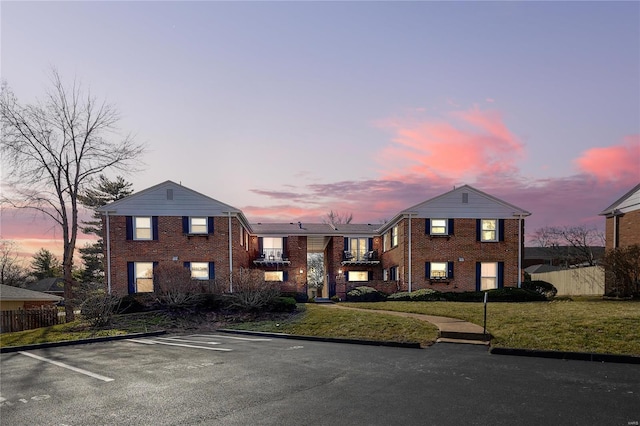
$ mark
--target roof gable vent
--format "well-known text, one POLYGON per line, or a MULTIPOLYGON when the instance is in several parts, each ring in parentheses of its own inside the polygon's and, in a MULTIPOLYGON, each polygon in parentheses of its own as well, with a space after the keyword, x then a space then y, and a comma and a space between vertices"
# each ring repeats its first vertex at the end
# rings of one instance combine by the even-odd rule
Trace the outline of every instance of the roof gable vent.
POLYGON ((468 202, 468 198, 469 198, 468 196, 469 194, 465 192, 463 193, 462 194, 462 203, 467 204, 468 202))
POLYGON ((173 200, 173 190, 172 188, 168 188, 166 191, 166 199, 169 200, 173 200))

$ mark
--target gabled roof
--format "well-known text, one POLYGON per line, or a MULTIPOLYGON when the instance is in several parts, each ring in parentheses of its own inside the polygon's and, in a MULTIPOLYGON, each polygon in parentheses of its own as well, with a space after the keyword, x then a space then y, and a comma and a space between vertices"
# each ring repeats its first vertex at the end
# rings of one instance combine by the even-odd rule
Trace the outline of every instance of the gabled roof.
POLYGON ((364 224, 338 224, 334 226, 324 223, 303 223, 299 222, 295 223, 290 223, 252 223, 251 227, 254 233, 258 235, 272 235, 276 236, 287 235, 315 235, 330 236, 359 235, 375 235, 378 225, 364 224))
POLYGON ((427 200, 402 211, 378 230, 382 232, 394 225, 402 218, 410 215, 414 218, 463 218, 467 219, 472 218, 511 219, 519 216, 524 217, 532 214, 521 208, 467 185, 463 185, 448 192, 427 200))
POLYGON ((27 284, 27 288, 30 290, 40 292, 64 292, 64 278, 45 278, 33 283, 27 284))
POLYGON ((599 215, 610 216, 619 213, 625 213, 636 210, 640 209, 640 183, 637 185, 608 207, 602 211, 599 215))
POLYGON ((58 296, 16 287, 5 285, 0 285, 0 298, 5 301, 60 301, 64 298, 58 296))
POLYGON ((103 213, 111 215, 184 216, 225 216, 229 214, 239 217, 243 224, 248 227, 248 222, 241 210, 169 180, 161 183, 96 209, 103 213))

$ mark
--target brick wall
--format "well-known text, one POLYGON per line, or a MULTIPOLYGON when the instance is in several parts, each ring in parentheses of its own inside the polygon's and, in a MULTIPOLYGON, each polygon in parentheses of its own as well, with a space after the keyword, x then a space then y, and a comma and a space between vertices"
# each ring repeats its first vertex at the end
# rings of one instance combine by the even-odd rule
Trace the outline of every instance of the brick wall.
MULTIPOLYGON (((111 285, 113 294, 124 295, 128 293, 127 262, 156 262, 160 265, 174 262, 182 265, 186 262, 214 262, 216 277, 228 275, 229 269, 229 226, 228 217, 214 217, 214 233, 210 235, 184 235, 182 227, 182 217, 175 217, 159 216, 158 221, 158 240, 150 241, 126 240, 126 216, 109 216, 110 226, 111 274, 111 285)), ((232 218, 232 249, 234 254, 233 265, 234 270, 243 267, 249 267, 249 253, 240 243, 241 226, 237 218, 232 218)))
POLYGON ((636 244, 640 244, 640 210, 636 210, 617 217, 606 218, 605 232, 606 244, 606 249, 608 250, 613 248, 614 240, 614 220, 617 219, 618 247, 624 247, 636 244))

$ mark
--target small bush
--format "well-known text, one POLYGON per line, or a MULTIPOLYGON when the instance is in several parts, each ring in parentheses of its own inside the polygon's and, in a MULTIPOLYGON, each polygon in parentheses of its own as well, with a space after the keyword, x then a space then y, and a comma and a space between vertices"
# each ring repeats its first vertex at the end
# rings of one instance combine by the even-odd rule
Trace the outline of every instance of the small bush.
POLYGON ((80 306, 81 316, 90 323, 93 327, 100 327, 108 325, 111 321, 120 301, 118 297, 106 294, 93 294, 93 295, 86 297, 80 306))
POLYGON ((276 297, 270 302, 269 306, 269 310, 273 312, 291 312, 295 311, 297 304, 295 299, 291 297, 276 297))
POLYGON ((385 301, 387 297, 386 294, 379 291, 371 287, 364 286, 360 286, 353 289, 347 293, 346 297, 347 301, 352 302, 374 302, 385 301))
POLYGON ((142 294, 138 295, 128 295, 121 297, 118 305, 117 314, 126 314, 142 312, 146 311, 151 309, 152 301, 147 295, 142 294))
POLYGON ((341 301, 340 297, 339 297, 336 295, 333 296, 329 299, 335 303, 337 303, 341 301))
POLYGON ((307 293, 299 292, 281 292, 280 295, 282 297, 289 297, 294 299, 298 303, 306 303, 309 301, 309 297, 307 293))
POLYGON ((241 268, 239 271, 233 273, 233 293, 228 293, 223 295, 223 304, 226 309, 248 312, 254 312, 263 310, 268 308, 271 302, 281 294, 275 283, 271 282, 265 282, 264 277, 264 272, 256 269, 254 270, 241 268))
POLYGON ((201 284, 191 278, 191 274, 189 269, 177 264, 164 264, 157 267, 154 271, 154 283, 157 302, 161 307, 172 309, 182 308, 196 304, 201 297, 201 284))
POLYGON ((557 293, 557 289, 552 284, 545 281, 539 280, 533 281, 526 281, 522 283, 522 288, 526 290, 531 290, 543 295, 548 300, 549 300, 555 297, 557 293))

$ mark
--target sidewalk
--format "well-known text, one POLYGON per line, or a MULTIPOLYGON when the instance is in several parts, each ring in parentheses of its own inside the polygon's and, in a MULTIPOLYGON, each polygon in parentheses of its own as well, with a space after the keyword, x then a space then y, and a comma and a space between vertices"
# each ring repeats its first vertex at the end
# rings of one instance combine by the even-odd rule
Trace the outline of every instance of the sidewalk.
POLYGON ((484 333, 483 327, 463 320, 445 317, 412 313, 382 310, 365 309, 342 306, 339 304, 323 304, 322 306, 341 309, 348 309, 366 312, 374 312, 387 315, 393 315, 402 317, 413 318, 432 323, 439 329, 439 333, 438 342, 444 342, 474 344, 488 345, 492 336, 484 333))

